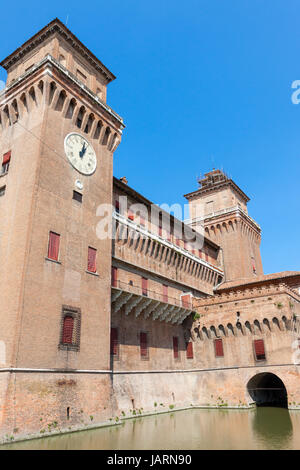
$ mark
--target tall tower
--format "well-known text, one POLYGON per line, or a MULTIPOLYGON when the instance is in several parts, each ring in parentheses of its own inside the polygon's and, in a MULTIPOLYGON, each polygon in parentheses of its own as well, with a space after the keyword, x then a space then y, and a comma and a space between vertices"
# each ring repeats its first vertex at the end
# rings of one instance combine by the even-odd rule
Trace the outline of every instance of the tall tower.
POLYGON ((11 433, 13 428, 34 432, 44 427, 47 422, 59 421, 63 427, 78 424, 91 415, 101 422, 109 415, 110 385, 110 303, 111 239, 99 239, 95 230, 98 222, 96 211, 99 204, 112 204, 113 153, 121 139, 123 121, 106 103, 106 87, 115 77, 59 20, 55 19, 0 63, 7 71, 7 86, 0 96, 0 154, 2 161, 0 180, 0 260, 1 304, 0 313, 1 330, 0 337, 0 431, 11 433))
POLYGON ((190 214, 190 219, 189 223, 195 228, 199 230, 204 227, 206 234, 222 247, 223 252, 225 276, 226 280, 234 280, 252 277, 263 274, 262 262, 260 252, 261 230, 258 224, 248 215, 247 204, 249 199, 245 193, 221 170, 214 170, 204 175, 203 179, 199 180, 199 189, 184 196, 189 200, 190 214))

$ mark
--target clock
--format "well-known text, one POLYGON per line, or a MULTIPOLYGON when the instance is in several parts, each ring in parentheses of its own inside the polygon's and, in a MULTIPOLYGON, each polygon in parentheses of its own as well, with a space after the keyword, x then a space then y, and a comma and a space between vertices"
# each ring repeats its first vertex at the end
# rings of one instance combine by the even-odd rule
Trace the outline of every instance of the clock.
POLYGON ((97 165, 97 160, 95 152, 91 145, 84 137, 77 133, 69 133, 65 138, 64 144, 65 152, 70 163, 76 170, 82 174, 86 175, 90 175, 94 173, 96 169, 97 165))

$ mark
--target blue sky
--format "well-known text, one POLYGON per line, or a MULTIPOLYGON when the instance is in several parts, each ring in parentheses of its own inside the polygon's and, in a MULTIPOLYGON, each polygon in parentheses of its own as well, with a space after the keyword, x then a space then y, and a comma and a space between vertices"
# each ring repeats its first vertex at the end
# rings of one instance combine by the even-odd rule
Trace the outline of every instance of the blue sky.
MULTIPOLYGON (((114 155, 114 172, 117 177, 126 175, 130 185, 156 203, 185 203, 182 195, 197 188, 197 177, 213 167, 223 167, 250 197, 249 214, 257 220, 263 230, 262 253, 265 273, 287 270, 300 270, 299 234, 300 222, 298 214, 300 159, 300 105, 291 104, 292 82, 300 78, 300 49, 299 0, 188 0, 184 2, 176 0, 145 1, 141 0, 78 1, 24 2, 16 0, 13 5, 13 16, 10 3, 1 6, 1 58, 6 56, 55 17, 60 17, 74 33, 118 77, 108 88, 108 104, 124 118, 126 126, 122 143, 114 155)), ((5 80, 5 74, 1 69, 0 80, 5 80)))

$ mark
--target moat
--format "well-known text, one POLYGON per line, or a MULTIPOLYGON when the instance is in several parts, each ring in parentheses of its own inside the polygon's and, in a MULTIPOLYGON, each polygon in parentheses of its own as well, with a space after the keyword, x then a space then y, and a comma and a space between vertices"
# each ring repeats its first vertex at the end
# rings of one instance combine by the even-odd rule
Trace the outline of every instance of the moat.
POLYGON ((197 409, 128 420, 121 425, 21 442, 2 446, 1 449, 18 450, 42 450, 109 449, 113 450, 130 449, 140 450, 145 449, 213 449, 300 449, 300 411, 290 411, 282 408, 260 407, 252 410, 217 410, 197 409))

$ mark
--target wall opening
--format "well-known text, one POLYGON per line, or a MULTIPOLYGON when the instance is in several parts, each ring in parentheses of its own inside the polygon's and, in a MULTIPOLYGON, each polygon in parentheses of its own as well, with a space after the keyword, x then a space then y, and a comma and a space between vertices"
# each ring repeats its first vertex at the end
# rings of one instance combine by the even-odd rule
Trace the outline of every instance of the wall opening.
POLYGON ((287 392, 284 384, 279 377, 272 373, 261 373, 256 375, 250 379, 247 385, 247 389, 252 399, 256 404, 258 406, 271 406, 275 407, 288 408, 288 401, 287 392))

